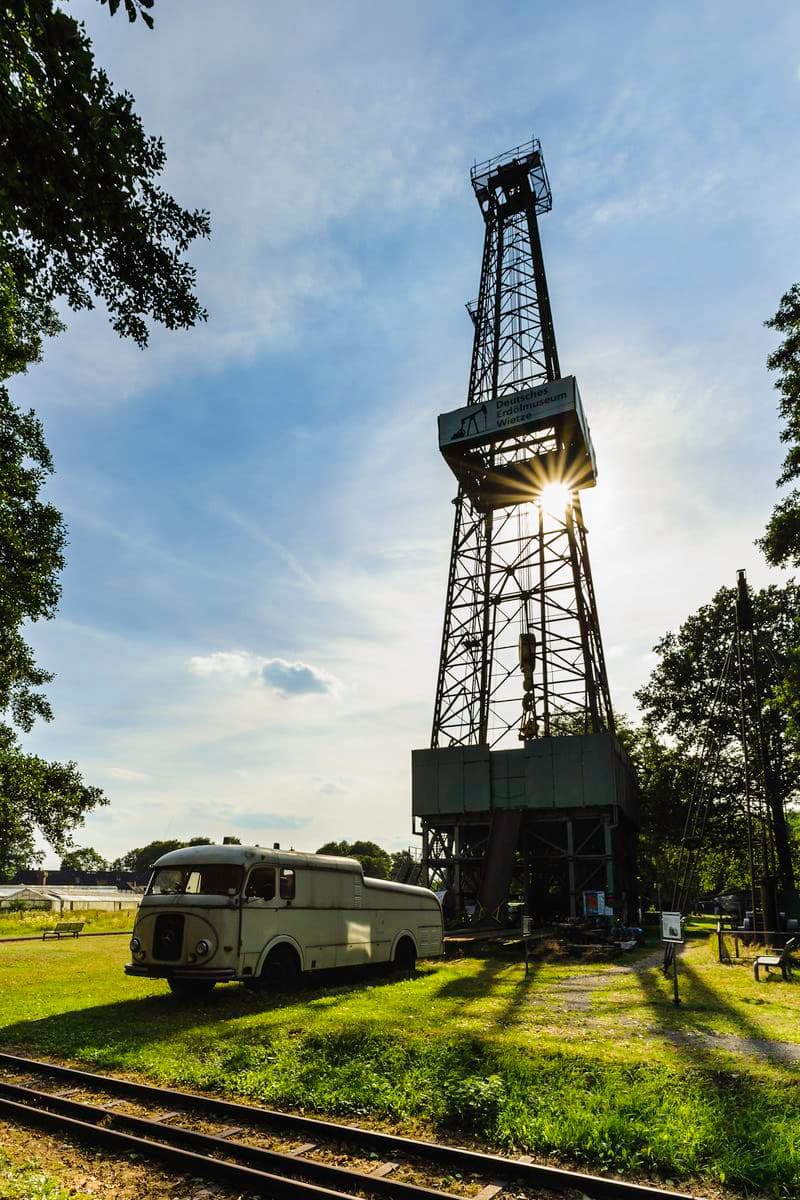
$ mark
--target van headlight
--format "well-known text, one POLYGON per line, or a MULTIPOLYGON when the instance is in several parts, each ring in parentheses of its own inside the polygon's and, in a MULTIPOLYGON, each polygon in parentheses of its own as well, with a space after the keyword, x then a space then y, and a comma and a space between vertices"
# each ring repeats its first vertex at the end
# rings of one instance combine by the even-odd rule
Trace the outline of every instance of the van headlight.
POLYGON ((142 949, 140 938, 133 936, 129 944, 130 949, 134 953, 136 953, 142 949))
POLYGON ((210 946, 207 940, 202 939, 196 944, 195 951, 198 957, 204 957, 208 955, 210 951, 210 946))

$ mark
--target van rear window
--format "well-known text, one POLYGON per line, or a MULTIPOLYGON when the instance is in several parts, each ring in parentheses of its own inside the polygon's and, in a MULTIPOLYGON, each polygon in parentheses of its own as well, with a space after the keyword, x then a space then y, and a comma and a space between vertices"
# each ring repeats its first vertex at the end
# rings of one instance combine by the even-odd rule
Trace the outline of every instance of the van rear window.
POLYGON ((147 891, 147 895, 170 895, 193 894, 225 896, 238 893, 241 887, 243 871, 243 867, 229 864, 207 864, 188 867, 163 867, 155 871, 147 891))

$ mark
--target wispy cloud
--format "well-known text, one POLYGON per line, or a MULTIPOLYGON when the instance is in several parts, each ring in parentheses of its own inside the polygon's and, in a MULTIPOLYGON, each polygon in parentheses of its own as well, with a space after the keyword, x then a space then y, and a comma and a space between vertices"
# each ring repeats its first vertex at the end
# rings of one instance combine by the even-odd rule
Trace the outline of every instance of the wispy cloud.
POLYGON ((330 779, 318 778, 314 780, 315 791, 321 795, 328 796, 343 796, 348 793, 348 789, 343 783, 330 779))
POLYGON ((276 812, 255 807, 244 807, 224 801, 219 802, 192 805, 188 814, 191 820, 213 824, 216 829, 226 828, 226 835, 239 835, 240 830, 270 838, 274 832, 299 830, 308 825, 311 819, 310 814, 276 812))
POLYGON ((146 780, 148 777, 146 773, 128 768, 115 766, 108 769, 108 773, 110 777, 116 780, 126 782, 140 782, 146 780))
POLYGON ((251 677, 258 673, 258 659, 247 651, 239 650, 235 651, 219 651, 204 655, 197 655, 189 659, 187 666, 190 673, 202 677, 218 675, 246 678, 251 677))

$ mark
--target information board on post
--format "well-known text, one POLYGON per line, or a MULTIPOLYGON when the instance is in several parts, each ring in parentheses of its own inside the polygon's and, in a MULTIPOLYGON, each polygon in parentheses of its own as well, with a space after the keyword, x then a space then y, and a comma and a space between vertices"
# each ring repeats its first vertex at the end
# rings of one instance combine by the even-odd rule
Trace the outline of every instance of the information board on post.
POLYGON ((661 940, 664 942, 683 944, 684 940, 684 935, 681 913, 661 912, 661 940))

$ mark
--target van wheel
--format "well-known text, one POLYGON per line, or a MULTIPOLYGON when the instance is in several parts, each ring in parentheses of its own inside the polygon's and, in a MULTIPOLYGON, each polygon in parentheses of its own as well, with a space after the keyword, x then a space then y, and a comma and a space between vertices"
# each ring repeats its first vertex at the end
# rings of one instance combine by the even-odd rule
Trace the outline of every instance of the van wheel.
POLYGON ((210 994, 216 985, 216 980, 186 980, 169 978, 167 982, 172 994, 182 999, 199 999, 210 994))
POLYGON ((272 991, 287 991, 295 989, 300 981, 301 971, 300 963, 297 953, 291 946, 285 944, 277 947, 268 955, 261 972, 259 979, 259 985, 272 991))
POLYGON ((403 937, 398 944, 395 951, 394 960, 394 967, 404 974, 409 975, 414 973, 416 962, 416 949, 412 940, 407 937, 403 937))

